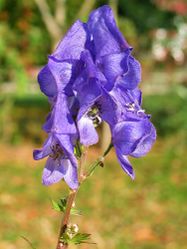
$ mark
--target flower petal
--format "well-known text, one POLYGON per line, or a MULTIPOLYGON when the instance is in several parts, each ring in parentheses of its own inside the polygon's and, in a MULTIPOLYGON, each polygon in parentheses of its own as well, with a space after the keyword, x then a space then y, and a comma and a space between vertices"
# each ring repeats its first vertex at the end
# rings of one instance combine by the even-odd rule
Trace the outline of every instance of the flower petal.
POLYGON ((141 80, 141 67, 139 62, 131 56, 130 55, 128 62, 128 71, 122 75, 122 77, 117 80, 116 84, 120 85, 124 89, 128 89, 132 90, 135 89, 141 80))
POLYGON ((80 20, 76 21, 62 40, 61 40, 56 49, 52 55, 57 59, 62 60, 62 59, 65 60, 69 59, 72 60, 79 60, 80 58, 81 53, 84 49, 87 41, 88 35, 87 29, 85 23, 84 25, 80 20))
POLYGON ((62 134, 76 134, 77 132, 76 127, 68 107, 68 97, 63 93, 59 93, 57 96, 57 98, 52 111, 50 115, 48 115, 48 117, 44 126, 43 125, 43 129, 47 132, 57 133, 62 134))
POLYGON ((34 160, 39 160, 47 156, 52 152, 51 149, 51 145, 53 142, 52 136, 50 135, 45 142, 42 149, 37 149, 33 151, 33 156, 34 160))
POLYGON ((77 189, 79 185, 78 178, 77 169, 74 167, 72 165, 70 161, 71 160, 66 160, 67 170, 64 176, 64 179, 65 181, 71 189, 77 189))
POLYGON ((112 126, 117 122, 118 112, 117 104, 114 100, 113 96, 108 93, 105 89, 102 89, 102 95, 96 102, 96 106, 100 107, 99 108, 101 118, 111 126, 112 126))
POLYGON ((72 136, 73 135, 61 134, 54 134, 54 136, 58 142, 59 144, 62 148, 66 156, 71 162, 72 166, 77 170, 78 165, 77 160, 74 154, 74 148, 73 144, 75 143, 76 137, 72 136))
POLYGON ((149 133, 140 140, 135 149, 130 155, 134 157, 139 157, 143 156, 149 152, 152 146, 156 139, 156 131, 153 125, 151 123, 151 128, 150 133, 149 133))
POLYGON ((77 125, 78 123, 78 128, 80 136, 80 142, 85 146, 90 146, 97 143, 99 139, 98 136, 98 135, 91 119, 90 119, 86 116, 84 116, 78 120, 77 125))
POLYGON ((108 6, 103 6, 93 11, 90 16, 88 22, 88 28, 92 35, 93 33, 93 40, 95 47, 97 57, 100 57, 108 54, 121 52, 121 51, 126 49, 130 47, 129 46, 128 44, 121 33, 117 27, 111 8, 108 6))
POLYGON ((62 179, 63 179, 65 174, 66 174, 67 168, 67 161, 66 159, 58 160, 59 159, 54 160, 53 158, 49 157, 47 160, 46 165, 43 171, 42 179, 42 183, 47 186, 58 182, 62 179))
POLYGON ((134 152, 141 140, 143 140, 149 134, 150 134, 152 127, 152 125, 149 120, 145 119, 144 120, 134 121, 127 121, 121 122, 116 125, 113 130, 113 142, 116 147, 119 148, 123 155, 128 155, 134 152))
POLYGON ((38 82, 40 86, 41 91, 47 96, 49 97, 53 97, 56 96, 57 92, 57 87, 55 79, 48 66, 47 64, 46 66, 42 68, 38 75, 38 82))
POLYGON ((72 73, 73 65, 74 64, 64 61, 55 61, 53 57, 49 57, 48 66, 49 70, 50 70, 52 75, 55 80, 57 88, 57 91, 60 92, 65 91, 68 87, 68 83, 69 85, 72 77, 73 71, 72 73))
POLYGON ((127 73, 128 69, 128 59, 130 52, 130 50, 126 50, 125 52, 121 53, 117 53, 109 54, 100 58, 97 62, 98 65, 101 69, 107 80, 107 85, 106 83, 105 88, 109 91, 112 89, 118 77, 123 76, 121 75, 127 73))
POLYGON ((128 156, 123 155, 119 149, 116 149, 116 151, 117 157, 123 170, 133 179, 135 178, 135 175, 132 167, 127 157, 128 156))

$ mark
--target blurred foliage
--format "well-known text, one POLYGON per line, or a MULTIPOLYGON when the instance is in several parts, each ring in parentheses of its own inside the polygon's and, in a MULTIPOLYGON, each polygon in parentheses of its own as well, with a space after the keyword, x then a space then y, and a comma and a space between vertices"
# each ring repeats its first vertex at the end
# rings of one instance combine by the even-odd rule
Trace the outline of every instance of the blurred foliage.
MULTIPOLYGON (((26 72, 31 68, 45 64, 47 55, 52 50, 54 43, 53 39, 50 35, 35 0, 28 1, 6 0, 0 0, 0 62, 1 66, 0 73, 0 82, 15 81, 21 85, 18 89, 27 88, 20 82, 28 82, 28 80, 26 72)), ((125 35, 127 39, 132 45, 137 46, 137 37, 139 38, 138 45, 147 47, 150 46, 150 37, 145 34, 149 33, 152 30, 160 27, 168 29, 174 28, 173 19, 176 13, 167 10, 163 11, 152 1, 142 0, 144 1, 132 0, 120 0, 116 1, 119 17, 118 19, 120 28, 125 35)), ((62 36, 73 22, 73 21, 79 17, 79 13, 84 3, 82 0, 67 0, 64 5, 65 11, 65 21, 60 27, 62 36)), ((46 0, 52 17, 55 13, 56 1, 46 0)), ((110 3, 110 1, 104 0, 93 1, 91 1, 94 7, 98 7, 104 4, 110 3)), ((85 21, 90 11, 87 7, 82 14, 81 19, 85 21)))
MULTIPOLYGON (((152 120, 157 129, 157 132, 161 137, 173 134, 183 131, 184 133, 187 129, 187 99, 186 97, 187 93, 183 96, 181 96, 175 92, 174 91, 163 95, 156 95, 146 96, 144 99, 144 106, 147 112, 152 114, 152 120)), ((183 89, 184 93, 187 89, 183 89)))
POLYGON ((132 1, 126 0, 120 0, 119 3, 119 14, 124 16, 128 18, 133 21, 136 27, 139 34, 144 34, 153 29, 161 27, 162 27, 167 29, 175 27, 173 25, 173 18, 175 15, 175 13, 167 11, 163 11, 155 5, 154 1, 140 0, 142 1, 136 0, 130 0, 132 1))

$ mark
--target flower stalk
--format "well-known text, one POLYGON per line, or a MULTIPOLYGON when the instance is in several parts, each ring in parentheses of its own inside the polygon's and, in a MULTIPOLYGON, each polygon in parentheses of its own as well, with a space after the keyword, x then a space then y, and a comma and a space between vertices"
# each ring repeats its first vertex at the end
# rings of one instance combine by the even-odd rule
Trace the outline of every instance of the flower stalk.
POLYGON ((56 249, 64 249, 68 248, 68 244, 64 244, 61 240, 61 238, 65 232, 68 224, 69 222, 71 211, 71 209, 75 200, 77 192, 78 192, 78 189, 74 190, 71 190, 69 195, 68 198, 65 211, 64 216, 63 216, 61 224, 60 229, 57 245, 56 249))
MULTIPOLYGON (((65 249, 69 247, 68 243, 64 243, 61 238, 62 238, 64 233, 65 233, 69 223, 71 212, 71 210, 75 201, 76 197, 76 196, 81 185, 88 177, 92 175, 95 170, 97 166, 103 166, 103 163, 104 159, 108 154, 111 150, 113 146, 112 143, 108 146, 108 147, 103 154, 103 156, 99 157, 91 166, 87 174, 82 173, 84 177, 80 177, 79 187, 75 190, 70 190, 70 193, 68 197, 65 212, 61 222, 59 235, 56 249, 65 249)), ((80 162, 81 162, 82 156, 80 159, 80 162)), ((81 148, 78 145, 79 149, 81 148)), ((81 167, 81 163, 80 163, 80 167, 81 167)), ((85 153, 84 156, 86 156, 85 153)), ((80 174, 82 174, 81 171, 80 174)))

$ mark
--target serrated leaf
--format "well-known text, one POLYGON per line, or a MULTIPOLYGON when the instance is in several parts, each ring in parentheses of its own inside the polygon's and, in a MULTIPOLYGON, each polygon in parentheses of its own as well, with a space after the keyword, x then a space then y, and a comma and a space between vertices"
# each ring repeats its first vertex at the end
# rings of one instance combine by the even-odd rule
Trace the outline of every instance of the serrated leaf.
POLYGON ((65 210, 67 202, 67 198, 61 198, 60 200, 60 204, 63 208, 63 210, 65 210))
POLYGON ((72 208, 71 211, 72 216, 73 215, 77 215, 78 216, 82 215, 82 212, 79 210, 75 208, 72 208))
POLYGON ((66 244, 67 244, 71 241, 70 240, 69 236, 65 233, 64 232, 63 236, 60 237, 60 241, 66 244))
MULTIPOLYGON (((66 198, 62 198, 61 200, 60 198, 60 203, 56 202, 57 201, 52 200, 52 205, 54 210, 61 212, 65 212, 67 201, 67 199, 66 198)), ((71 208, 71 214, 74 215, 82 215, 81 211, 75 208, 71 208)))
MULTIPOLYGON (((81 211, 75 208, 71 208, 71 214, 74 215, 81 215, 82 214, 81 211)), ((61 201, 61 205, 64 207, 64 211, 65 210, 67 202, 67 198, 63 198, 59 201, 61 201)))
POLYGON ((89 243, 90 237, 92 235, 85 233, 77 233, 70 241, 71 243, 78 244, 85 243, 89 243))
POLYGON ((53 209, 60 212, 64 212, 66 207, 66 205, 65 207, 61 201, 61 203, 55 202, 57 201, 52 200, 53 209))
POLYGON ((52 200, 52 205, 54 210, 58 211, 62 211, 61 208, 61 207, 56 201, 52 200))

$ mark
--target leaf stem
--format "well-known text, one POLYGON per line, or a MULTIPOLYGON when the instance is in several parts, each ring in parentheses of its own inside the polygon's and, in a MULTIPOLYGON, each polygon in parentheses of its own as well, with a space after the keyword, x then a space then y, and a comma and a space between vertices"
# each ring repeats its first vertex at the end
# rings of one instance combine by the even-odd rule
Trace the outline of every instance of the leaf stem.
POLYGON ((108 147, 105 151, 102 156, 97 159, 93 164, 91 164, 90 168, 87 174, 86 175, 85 179, 90 176, 91 176, 94 171, 97 167, 98 166, 102 166, 103 168, 102 164, 103 165, 104 158, 107 156, 111 149, 112 149, 113 145, 111 142, 108 147))

